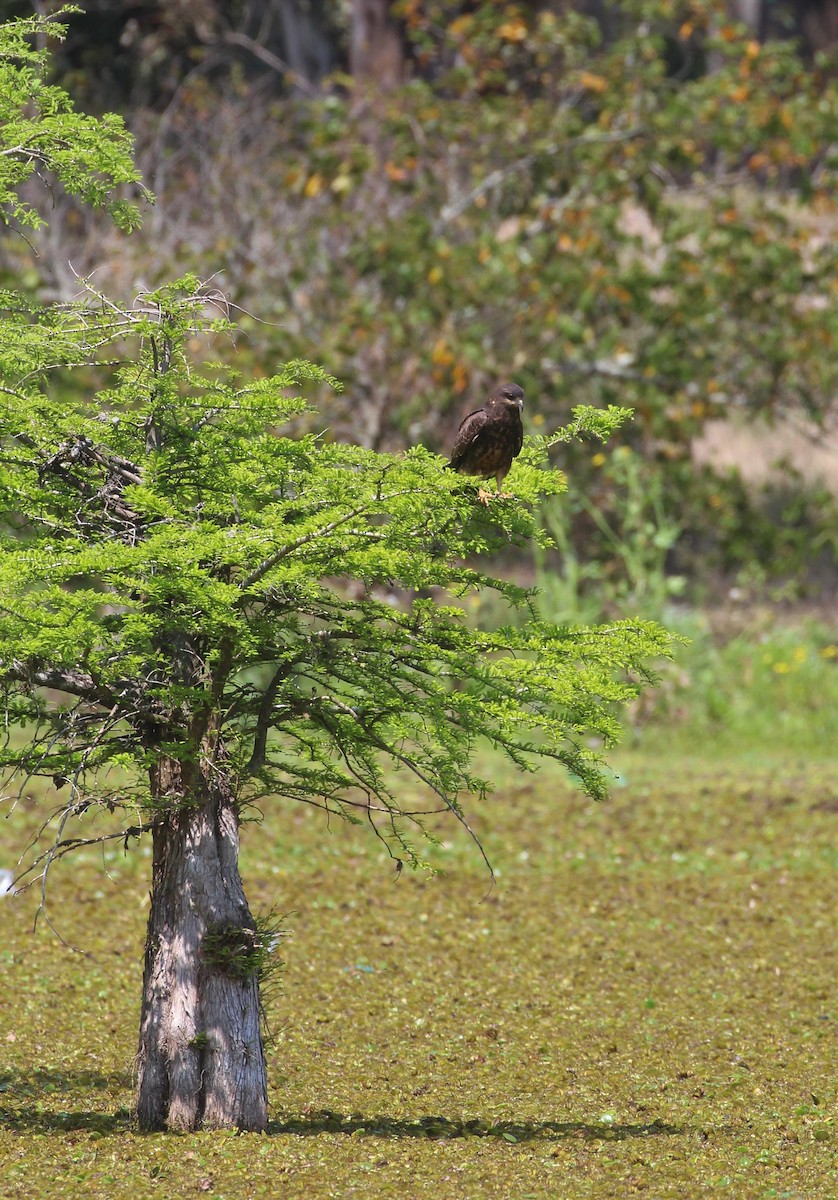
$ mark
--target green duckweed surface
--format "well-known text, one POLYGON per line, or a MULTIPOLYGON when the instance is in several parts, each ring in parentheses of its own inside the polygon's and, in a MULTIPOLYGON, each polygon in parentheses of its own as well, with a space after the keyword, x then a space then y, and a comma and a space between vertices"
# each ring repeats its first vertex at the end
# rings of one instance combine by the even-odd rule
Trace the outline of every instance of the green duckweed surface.
MULTIPOLYGON (((474 815, 497 876, 494 886, 463 832, 446 825, 432 855, 439 877, 396 875, 374 838, 339 822, 327 830, 320 813, 279 804, 266 808, 266 825, 244 829, 243 871, 254 910, 288 912, 280 987, 269 1008, 272 1123, 268 1134, 139 1135, 132 1121, 133 1078, 149 868, 148 850, 90 850, 54 869, 49 911, 61 936, 86 953, 70 952, 41 920, 34 935, 35 891, 0 898, 3 993, 0 1026, 0 1195, 17 1200, 45 1197, 366 1197, 505 1198, 716 1197, 816 1200, 838 1197, 836 1102, 838 1071, 838 765, 751 756, 715 763, 710 746, 706 761, 626 756, 610 801, 596 806, 574 792, 557 773, 523 777, 501 768, 496 795, 474 815)), ((24 804, 0 827, 0 867, 10 867, 38 813, 24 804)))

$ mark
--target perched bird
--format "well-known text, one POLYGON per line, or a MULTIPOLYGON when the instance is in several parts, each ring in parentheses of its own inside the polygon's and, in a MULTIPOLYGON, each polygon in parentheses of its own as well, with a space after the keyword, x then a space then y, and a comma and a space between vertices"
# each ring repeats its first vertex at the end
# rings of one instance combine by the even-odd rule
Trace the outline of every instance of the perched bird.
MULTIPOLYGON (((496 476, 498 494, 515 458, 522 448, 523 430, 521 416, 524 394, 520 386, 514 383, 502 383, 495 389, 481 408, 467 415, 460 425, 447 468, 468 474, 484 477, 496 476)), ((479 494, 482 503, 488 503, 490 495, 481 488, 479 494)))

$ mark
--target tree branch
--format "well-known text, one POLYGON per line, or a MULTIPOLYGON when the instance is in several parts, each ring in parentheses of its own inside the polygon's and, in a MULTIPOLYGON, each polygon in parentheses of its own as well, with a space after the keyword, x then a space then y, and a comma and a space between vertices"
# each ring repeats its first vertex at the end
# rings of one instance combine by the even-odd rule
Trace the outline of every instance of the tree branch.
POLYGON ((0 676, 34 686, 43 687, 63 692, 80 697, 90 703, 95 703, 112 710, 118 699, 108 689, 103 687, 89 674, 74 668, 62 668, 51 666, 39 666, 20 660, 14 659, 4 664, 0 662, 0 676))
POLYGON ((365 511, 367 505, 361 505, 334 521, 281 547, 267 558, 241 582, 240 587, 243 592, 258 582, 279 562, 288 555, 319 538, 332 532, 365 511))
POLYGON ((285 664, 277 669, 263 694, 257 715, 253 749, 250 759, 245 769, 245 775, 254 775, 264 765, 266 753, 267 738, 270 727, 272 710, 279 686, 288 673, 289 665, 285 664))

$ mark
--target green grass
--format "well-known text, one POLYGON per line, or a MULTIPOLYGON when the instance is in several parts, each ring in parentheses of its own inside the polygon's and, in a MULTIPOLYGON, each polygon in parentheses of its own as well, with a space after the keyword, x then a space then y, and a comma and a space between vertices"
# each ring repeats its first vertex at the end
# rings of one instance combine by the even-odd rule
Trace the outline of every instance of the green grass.
POLYGON ((660 664, 661 686, 645 694, 639 703, 634 740, 638 745, 661 746, 687 753, 697 744, 712 742, 715 752, 740 753, 745 746, 753 750, 786 748, 790 754, 828 754, 834 744, 838 706, 838 627, 814 621, 782 623, 774 609, 754 609, 739 614, 730 611, 710 619, 698 613, 666 616, 663 623, 689 640, 677 648, 674 661, 660 664))
MULTIPOLYGON (((5 1197, 274 1197, 602 1198, 627 1196, 828 1199, 838 1195, 835 1065, 838 961, 834 918, 838 765, 760 755, 720 763, 710 742, 702 759, 623 754, 612 800, 596 806, 572 791, 557 773, 524 778, 498 767, 498 791, 476 817, 498 877, 493 888, 474 851, 456 834, 433 854, 441 877, 395 876, 373 840, 340 823, 327 832, 315 812, 276 806, 264 830, 246 829, 243 867, 253 907, 291 911, 281 994, 272 1005, 269 1055, 272 1117, 269 1135, 138 1135, 130 1116, 149 862, 143 853, 93 853, 58 867, 52 879, 51 913, 62 936, 89 953, 71 953, 43 926, 33 935, 34 894, 1 899, 4 988, 0 1037, 0 1193, 5 1197)), ((1 828, 0 865, 7 865, 35 811, 20 810, 1 828)))

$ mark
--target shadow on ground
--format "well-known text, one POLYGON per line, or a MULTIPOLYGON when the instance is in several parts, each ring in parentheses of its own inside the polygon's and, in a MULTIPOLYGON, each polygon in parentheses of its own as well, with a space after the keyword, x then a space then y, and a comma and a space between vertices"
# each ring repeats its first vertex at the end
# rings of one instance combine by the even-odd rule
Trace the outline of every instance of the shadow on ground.
POLYGON ((387 1138, 428 1138, 489 1137, 514 1143, 538 1140, 553 1141, 571 1138, 614 1141, 659 1135, 680 1135, 685 1131, 680 1127, 657 1122, 634 1124, 541 1121, 537 1122, 453 1120, 437 1114, 408 1120, 354 1113, 347 1116, 327 1109, 303 1116, 294 1116, 269 1123, 268 1133, 272 1135, 290 1134, 308 1136, 326 1133, 362 1134, 387 1138))
POLYGON ((18 1133, 57 1133, 62 1134, 72 1131, 94 1132, 102 1134, 115 1134, 124 1133, 135 1128, 135 1123, 128 1108, 120 1109, 111 1114, 83 1111, 47 1111, 35 1106, 21 1107, 0 1107, 0 1132, 7 1131, 18 1133))
MULTIPOLYGON (((438 1139, 481 1137, 505 1141, 511 1144, 538 1140, 550 1142, 573 1138, 589 1141, 620 1141, 628 1139, 684 1134, 684 1128, 656 1121, 642 1124, 633 1124, 543 1121, 537 1122, 454 1120, 438 1115, 407 1119, 359 1114, 344 1115, 327 1109, 305 1116, 293 1116, 269 1122, 268 1136, 315 1136, 330 1133, 397 1139, 401 1138, 438 1139)), ((40 1106, 0 1107, 0 1131, 55 1133, 82 1131, 113 1135, 137 1130, 129 1109, 121 1108, 111 1114, 83 1111, 46 1111, 40 1106)))
POLYGON ((115 1133, 132 1128, 130 1109, 122 1106, 110 1114, 91 1111, 80 1111, 60 1108, 62 1103, 78 1101, 82 1092, 120 1091, 132 1087, 134 1082, 130 1074, 122 1072, 104 1073, 93 1071, 68 1071, 36 1068, 30 1072, 0 1071, 0 1110, 0 1131, 25 1132, 64 1132, 75 1130, 105 1133, 115 1133), (63 1098, 62 1093, 71 1094, 63 1098))

